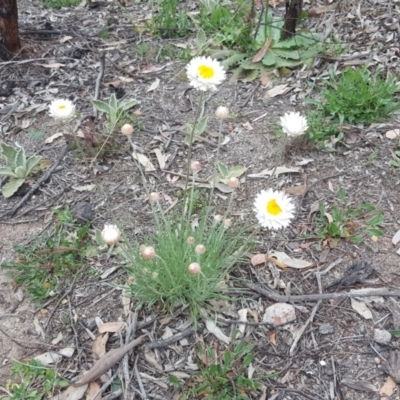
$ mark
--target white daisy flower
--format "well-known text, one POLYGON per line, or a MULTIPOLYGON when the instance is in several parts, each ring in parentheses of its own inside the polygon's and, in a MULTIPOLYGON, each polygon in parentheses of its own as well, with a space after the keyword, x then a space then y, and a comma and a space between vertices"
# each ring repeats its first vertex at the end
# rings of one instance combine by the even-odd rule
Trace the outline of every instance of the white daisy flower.
POLYGON ((226 73, 222 65, 218 61, 213 59, 209 57, 194 57, 186 67, 187 72, 187 76, 190 82, 190 85, 196 89, 202 91, 216 91, 217 87, 216 86, 221 84, 226 78, 226 73))
POLYGON ((283 192, 275 191, 268 189, 260 192, 257 196, 254 203, 254 211, 256 214, 256 218, 261 226, 270 229, 277 230, 285 227, 289 225, 290 221, 294 216, 294 211, 295 207, 290 198, 286 196, 283 192))
POLYGON ((52 102, 49 107, 49 112, 50 116, 56 119, 65 120, 69 119, 73 117, 75 113, 75 107, 73 103, 69 100, 65 99, 57 99, 53 101, 52 102))
POLYGON ((289 136, 298 136, 304 134, 308 128, 307 119, 298 112, 285 113, 284 117, 280 117, 282 130, 289 136))

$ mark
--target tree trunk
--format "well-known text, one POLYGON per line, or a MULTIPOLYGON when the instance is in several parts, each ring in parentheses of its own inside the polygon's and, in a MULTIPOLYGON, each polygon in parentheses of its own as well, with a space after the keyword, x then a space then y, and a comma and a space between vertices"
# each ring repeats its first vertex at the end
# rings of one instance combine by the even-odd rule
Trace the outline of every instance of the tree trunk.
POLYGON ((296 24, 301 15, 302 10, 302 6, 303 0, 286 0, 286 12, 284 20, 284 25, 281 34, 281 39, 286 39, 291 37, 296 34, 295 28, 296 30, 296 24))
POLYGON ((0 0, 0 32, 2 36, 2 43, 5 49, 9 52, 14 53, 20 49, 20 45, 18 25, 18 17, 17 0, 0 0))

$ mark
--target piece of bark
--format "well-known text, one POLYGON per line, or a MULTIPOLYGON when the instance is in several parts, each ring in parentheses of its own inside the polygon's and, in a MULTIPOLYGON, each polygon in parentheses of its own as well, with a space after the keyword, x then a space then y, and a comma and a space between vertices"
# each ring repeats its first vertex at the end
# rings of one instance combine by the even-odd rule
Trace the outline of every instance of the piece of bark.
POLYGON ((393 380, 399 384, 400 384, 400 352, 399 350, 395 350, 390 352, 389 356, 386 361, 382 365, 385 372, 389 374, 393 379, 393 380))
POLYGON ((2 37, 2 43, 6 51, 13 53, 17 52, 21 47, 19 38, 18 21, 18 17, 17 0, 0 0, 0 30, 2 37))
POLYGON ((301 16, 303 0, 286 0, 286 11, 284 19, 284 25, 282 29, 281 35, 281 39, 284 40, 289 38, 295 36, 296 32, 296 24, 298 20, 301 16))

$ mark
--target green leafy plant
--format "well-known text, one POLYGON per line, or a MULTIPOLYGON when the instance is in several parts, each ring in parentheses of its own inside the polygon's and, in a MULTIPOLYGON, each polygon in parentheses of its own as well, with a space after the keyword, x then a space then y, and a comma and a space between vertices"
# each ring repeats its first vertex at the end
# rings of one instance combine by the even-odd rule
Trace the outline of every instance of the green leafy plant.
POLYGON ((132 119, 127 116, 126 112, 133 107, 138 104, 140 104, 140 102, 134 99, 126 100, 118 100, 113 92, 110 98, 108 103, 100 100, 92 100, 93 105, 95 106, 98 111, 105 113, 111 129, 114 129, 121 120, 132 119))
POLYGON ((179 0, 155 0, 153 3, 153 8, 154 16, 151 22, 151 28, 162 37, 167 38, 179 37, 186 36, 193 25, 184 11, 179 9, 179 0))
POLYGON ((41 156, 32 156, 26 159, 25 150, 22 148, 15 148, 4 143, 0 143, 1 153, 6 162, 6 166, 0 168, 0 175, 8 177, 8 181, 2 186, 2 195, 7 198, 13 196, 23 184, 28 176, 37 172, 40 170, 39 164, 42 158, 41 156))
MULTIPOLYGON (((187 393, 183 395, 182 400, 205 398, 209 400, 248 400, 257 394, 261 385, 256 378, 251 379, 246 377, 249 365, 253 362, 254 358, 252 354, 254 345, 241 341, 224 351, 220 355, 214 348, 198 346, 198 364, 200 371, 188 384, 188 388, 184 387, 183 391, 187 393)), ((171 376, 170 380, 176 387, 180 383, 176 378, 171 376)))
POLYGON ((82 226, 77 226, 74 222, 70 211, 68 208, 64 210, 56 210, 57 220, 54 234, 42 239, 38 239, 32 246, 16 246, 15 249, 18 254, 18 258, 13 262, 4 262, 1 267, 8 271, 16 284, 25 286, 32 300, 39 306, 60 288, 68 284, 74 276, 85 264, 85 252, 89 242, 88 232, 89 228, 88 225, 82 226))
POLYGON ((318 42, 319 38, 319 34, 300 31, 296 36, 285 40, 281 38, 281 32, 284 22, 281 18, 274 17, 266 11, 264 15, 263 19, 249 48, 245 50, 219 50, 210 52, 214 57, 222 59, 222 63, 226 69, 232 69, 234 73, 234 77, 244 77, 249 81, 258 77, 264 72, 274 68, 292 67, 304 64, 310 61, 322 49, 318 42))
POLYGON ((346 68, 338 78, 331 68, 329 72, 329 79, 323 83, 321 91, 322 101, 318 102, 313 102, 317 107, 323 111, 325 115, 341 122, 339 123, 347 122, 352 124, 377 122, 388 118, 392 113, 400 108, 400 102, 395 96, 400 90, 394 79, 388 75, 385 79, 381 77, 382 71, 378 70, 373 73, 369 72, 366 66, 358 69, 346 68))
POLYGON ((15 376, 19 383, 8 380, 5 386, 8 395, 1 398, 4 400, 40 400, 50 398, 53 396, 55 390, 63 388, 69 385, 68 382, 60 378, 54 370, 45 366, 38 361, 32 359, 26 363, 22 363, 15 361, 12 362, 11 373, 15 376))
POLYGON ((191 195, 188 207, 180 215, 176 214, 169 217, 162 216, 163 211, 159 210, 160 216, 156 214, 157 226, 154 233, 144 240, 145 245, 135 244, 124 248, 124 254, 128 264, 126 268, 132 284, 127 288, 135 299, 147 306, 159 305, 171 311, 177 306, 190 305, 191 314, 195 318, 199 314, 201 307, 207 307, 207 302, 214 299, 222 298, 226 295, 227 289, 224 283, 230 271, 241 262, 244 251, 249 248, 249 236, 243 229, 227 228, 223 222, 208 218, 206 210, 192 220, 191 215, 193 200, 191 195), (190 271, 192 267, 198 266, 199 270, 190 271), (149 256, 144 250, 149 249, 149 256))
POLYGON ((322 204, 319 205, 319 212, 314 219, 316 227, 317 235, 328 242, 332 247, 338 240, 343 239, 348 240, 354 243, 361 243, 364 239, 365 234, 377 236, 383 236, 384 234, 378 227, 383 221, 383 212, 375 208, 372 204, 364 203, 358 206, 345 206, 345 191, 341 188, 338 193, 339 198, 341 205, 334 205, 328 214, 325 206, 322 204))
POLYGON ((220 45, 224 45, 230 48, 238 48, 242 50, 246 50, 250 48, 252 43, 252 33, 251 2, 240 0, 233 1, 230 5, 224 4, 217 0, 201 0, 199 17, 196 21, 197 25, 208 35, 213 35, 213 43, 220 45))
POLYGON ((317 147, 323 150, 331 152, 335 151, 335 145, 339 142, 343 140, 344 136, 343 132, 340 129, 340 125, 326 118, 321 111, 314 111, 307 114, 307 120, 309 128, 306 133, 310 140, 315 143, 317 147))

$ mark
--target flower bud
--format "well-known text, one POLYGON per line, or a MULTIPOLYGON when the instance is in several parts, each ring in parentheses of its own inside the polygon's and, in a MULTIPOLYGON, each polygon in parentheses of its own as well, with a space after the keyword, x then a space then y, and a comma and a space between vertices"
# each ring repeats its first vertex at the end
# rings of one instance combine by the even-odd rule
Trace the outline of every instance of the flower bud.
POLYGON ((158 193, 156 192, 152 192, 151 194, 150 192, 149 199, 151 202, 155 202, 159 201, 160 197, 158 193))
POLYGON ((193 161, 191 164, 191 169, 193 172, 197 172, 201 170, 201 163, 198 161, 193 161))
POLYGON ((223 217, 222 215, 218 214, 214 216, 214 220, 219 223, 220 222, 222 221, 223 217))
POLYGON ((225 228, 230 228, 232 225, 232 220, 230 219, 225 219, 224 224, 225 228))
POLYGON ((121 133, 126 136, 131 136, 133 133, 134 129, 132 125, 130 124, 124 124, 121 128, 121 133))
POLYGON ((200 273, 201 269, 200 264, 196 263, 191 263, 188 268, 188 270, 189 274, 194 275, 196 275, 200 273))
POLYGON ((142 257, 147 260, 153 259, 154 258, 156 253, 155 252, 154 248, 150 246, 146 247, 142 250, 142 257))
POLYGON ((120 240, 121 236, 121 235, 120 231, 116 225, 110 224, 105 224, 105 225, 101 233, 102 240, 109 246, 114 245, 120 240))
POLYGON ((151 275, 152 279, 154 279, 154 280, 158 278, 158 272, 154 271, 151 275))
POLYGON ((190 245, 195 243, 195 238, 191 236, 187 238, 187 243, 190 244, 190 245))
POLYGON ((222 106, 218 106, 215 112, 216 119, 221 120, 221 121, 227 119, 229 116, 229 111, 228 107, 222 106))
POLYGON ((205 253, 206 251, 206 247, 202 244, 198 244, 195 248, 195 250, 196 254, 201 255, 205 253))
POLYGON ((234 177, 232 177, 228 179, 227 184, 230 188, 234 189, 238 188, 240 183, 238 178, 234 177))

